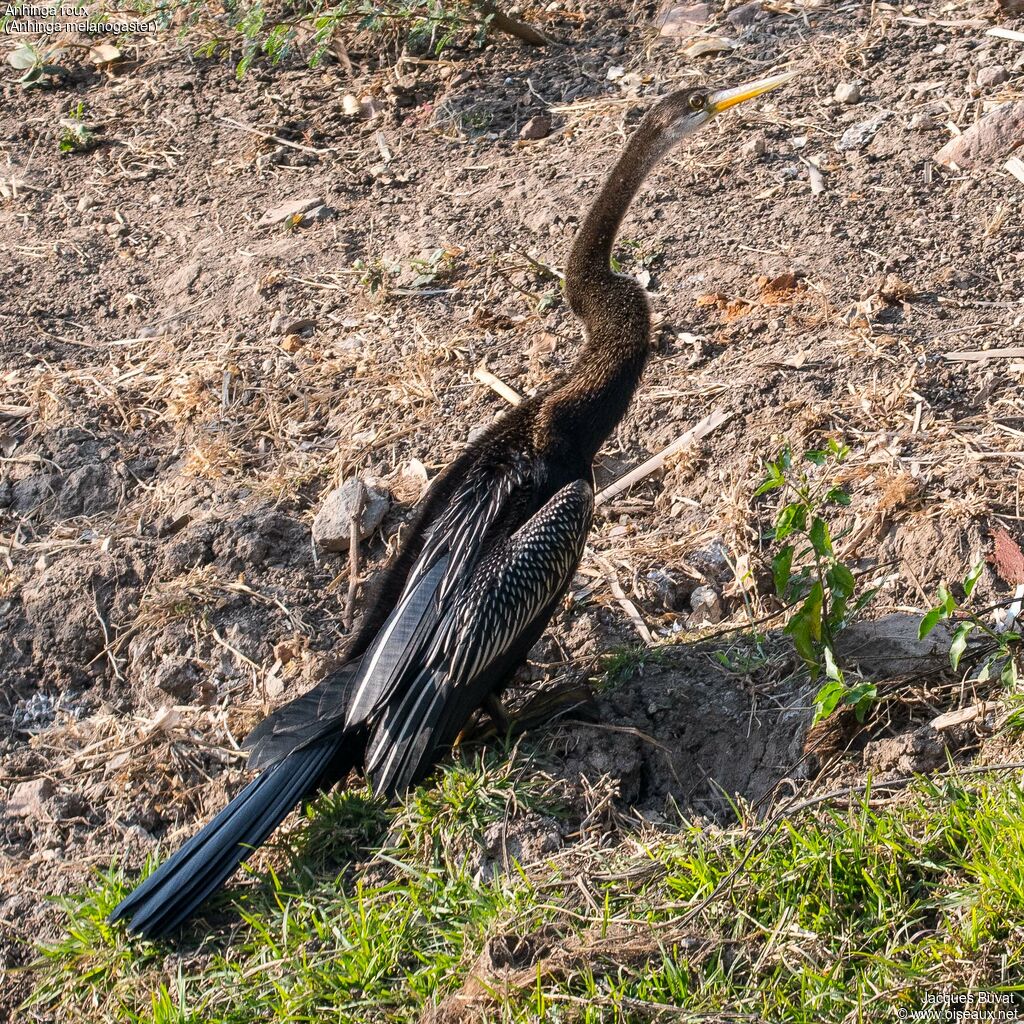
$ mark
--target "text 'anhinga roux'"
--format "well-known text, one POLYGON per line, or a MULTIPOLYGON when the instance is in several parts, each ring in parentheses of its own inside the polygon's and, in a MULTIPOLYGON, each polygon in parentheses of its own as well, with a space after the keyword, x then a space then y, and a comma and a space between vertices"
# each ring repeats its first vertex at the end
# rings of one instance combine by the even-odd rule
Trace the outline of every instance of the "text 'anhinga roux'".
POLYGON ((784 74, 718 93, 692 88, 667 95, 642 119, 578 231, 567 265, 564 286, 570 307, 585 327, 586 344, 567 376, 502 416, 437 478, 350 647, 346 666, 263 720, 247 739, 251 766, 261 771, 222 811, 115 909, 110 920, 129 919, 131 930, 153 939, 177 927, 209 896, 300 802, 346 778, 353 768, 362 767, 377 793, 394 797, 422 778, 458 735, 474 711, 498 696, 541 634, 570 583, 583 552, 593 512, 592 459, 628 408, 649 354, 650 316, 646 294, 636 281, 612 272, 610 255, 622 218, 650 170, 675 144, 727 108, 768 91, 792 77, 784 74))

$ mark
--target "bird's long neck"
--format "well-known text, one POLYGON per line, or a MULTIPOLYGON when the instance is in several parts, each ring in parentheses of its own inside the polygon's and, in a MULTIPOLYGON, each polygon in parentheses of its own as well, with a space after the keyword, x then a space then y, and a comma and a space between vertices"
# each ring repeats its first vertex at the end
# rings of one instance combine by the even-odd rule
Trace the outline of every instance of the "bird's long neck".
POLYGON ((652 167, 669 147, 660 128, 645 118, 627 144, 578 231, 566 266, 565 291, 570 307, 585 325, 586 343, 565 381, 547 398, 545 424, 550 435, 559 435, 590 461, 624 415, 641 376, 648 355, 650 339, 650 312, 645 292, 636 281, 611 271, 612 247, 625 214, 652 167))

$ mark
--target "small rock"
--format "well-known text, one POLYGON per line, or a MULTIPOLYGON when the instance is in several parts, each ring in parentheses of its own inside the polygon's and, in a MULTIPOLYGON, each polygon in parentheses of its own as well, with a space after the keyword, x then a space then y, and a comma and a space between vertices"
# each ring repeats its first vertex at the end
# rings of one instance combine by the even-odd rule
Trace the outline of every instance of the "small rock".
POLYGON ((749 139, 741 145, 740 153, 741 157, 747 160, 757 159, 766 153, 766 141, 762 136, 758 135, 749 139))
POLYGON ((869 742, 864 749, 863 758, 865 767, 877 772, 895 772, 903 775, 929 771, 943 766, 947 763, 946 746, 942 735, 930 726, 926 725, 914 731, 895 737, 888 737, 869 742))
POLYGON ((257 223, 257 227, 265 228, 284 223, 290 219, 306 213, 318 207, 326 205, 322 198, 315 197, 290 201, 266 211, 257 223))
POLYGON ((989 165, 998 161, 1012 150, 1024 144, 1024 100, 1004 104, 994 109, 960 135, 952 139, 932 157, 939 165, 967 169, 989 165))
POLYGON ((918 112, 913 115, 908 126, 910 130, 919 131, 934 127, 935 122, 933 117, 929 114, 925 112, 918 112))
POLYGON ((300 226, 308 227, 314 224, 332 220, 337 216, 336 211, 331 207, 324 205, 319 205, 303 214, 299 222, 300 226))
POLYGON ((854 125, 846 130, 836 146, 839 151, 843 152, 861 149, 870 143, 885 122, 891 115, 889 111, 882 111, 874 117, 866 121, 854 125))
POLYGON ((314 331, 317 325, 317 320, 310 318, 288 318, 284 313, 278 312, 270 322, 270 333, 285 335, 309 335, 314 331))
POLYGON ((353 94, 345 94, 342 99, 342 107, 343 113, 347 116, 356 116, 360 114, 361 108, 360 102, 353 94))
MULTIPOLYGON (((350 478, 339 487, 330 492, 323 502, 313 522, 313 539, 322 550, 334 552, 346 551, 349 547, 351 525, 362 483, 358 478, 350 478)), ((389 497, 371 487, 365 487, 365 498, 359 524, 359 535, 361 540, 368 538, 382 521, 390 506, 389 497)))
POLYGON ((862 95, 862 85, 858 82, 852 82, 850 83, 841 83, 836 86, 834 93, 835 100, 840 103, 852 105, 860 102, 862 95))
POLYGON ((726 20, 736 27, 745 27, 753 23, 762 10, 762 4, 761 0, 751 0, 751 2, 745 3, 729 12, 726 16, 726 20))
POLYGON ((81 213, 86 212, 94 208, 97 204, 95 197, 84 195, 78 200, 77 207, 77 211, 81 213))
POLYGON ((981 89, 990 88, 1006 82, 1009 76, 1005 68, 1001 65, 993 65, 979 69, 976 75, 976 84, 981 89))
POLYGON ((550 117, 544 114, 539 114, 531 118, 523 127, 519 133, 519 138, 526 141, 539 140, 547 137, 551 134, 552 123, 550 117))
POLYGON ((45 803, 51 796, 53 792, 52 783, 46 777, 20 783, 15 786, 7 805, 7 812, 11 817, 43 817, 45 803))
POLYGON ((698 32, 708 20, 709 14, 709 8, 707 4, 702 3, 697 5, 679 6, 673 5, 664 10, 657 21, 662 36, 678 38, 688 38, 698 32))
POLYGON ((720 622, 724 616, 720 595, 713 587, 705 585, 696 588, 691 595, 690 600, 691 608, 695 617, 699 621, 708 621, 714 624, 720 622))

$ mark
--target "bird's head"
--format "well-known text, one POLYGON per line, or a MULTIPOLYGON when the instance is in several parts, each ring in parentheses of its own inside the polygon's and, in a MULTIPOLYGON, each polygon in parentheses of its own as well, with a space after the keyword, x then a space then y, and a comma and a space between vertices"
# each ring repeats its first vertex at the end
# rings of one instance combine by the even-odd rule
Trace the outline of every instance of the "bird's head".
POLYGON ((671 146, 699 129, 720 113, 732 107, 761 95, 795 78, 795 73, 785 73, 756 80, 730 89, 714 90, 703 88, 694 88, 679 90, 668 95, 653 108, 648 116, 654 127, 662 132, 666 145, 671 146))

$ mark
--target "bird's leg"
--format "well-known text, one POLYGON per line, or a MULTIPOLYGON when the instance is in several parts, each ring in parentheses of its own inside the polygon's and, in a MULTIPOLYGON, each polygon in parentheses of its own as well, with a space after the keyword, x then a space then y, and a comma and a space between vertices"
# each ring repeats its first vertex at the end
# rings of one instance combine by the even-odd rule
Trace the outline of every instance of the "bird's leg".
POLYGON ((511 724, 499 697, 493 694, 489 694, 484 700, 482 706, 489 716, 496 730, 500 734, 508 734, 511 724))

